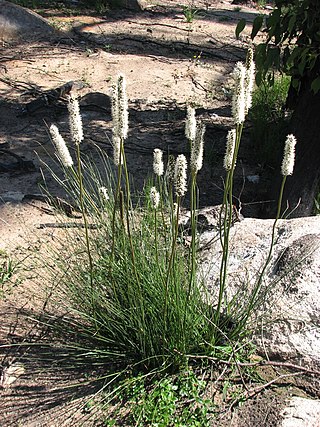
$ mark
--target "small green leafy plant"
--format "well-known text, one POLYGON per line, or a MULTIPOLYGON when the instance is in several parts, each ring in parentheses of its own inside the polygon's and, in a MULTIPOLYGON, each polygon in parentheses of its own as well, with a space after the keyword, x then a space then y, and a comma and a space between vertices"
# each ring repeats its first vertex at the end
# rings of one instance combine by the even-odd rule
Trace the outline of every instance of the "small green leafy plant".
POLYGON ((199 11, 195 8, 193 2, 189 2, 186 6, 183 6, 183 12, 185 19, 187 23, 191 23, 195 20, 197 16, 199 11))
POLYGON ((264 8, 266 5, 267 1, 265 0, 257 0, 256 3, 258 8, 264 8))
POLYGON ((142 377, 137 379, 132 386, 126 389, 126 399, 129 403, 131 409, 129 418, 132 425, 140 426, 177 427, 189 426, 196 427, 204 427, 209 426, 209 417, 212 406, 212 402, 204 397, 206 386, 206 382, 198 378, 190 368, 175 376, 166 376, 147 381, 142 377))
POLYGON ((12 277, 14 273, 15 267, 13 262, 9 256, 4 252, 1 252, 0 255, 0 299, 4 297, 5 295, 6 289, 5 289, 8 284, 9 284, 12 277))

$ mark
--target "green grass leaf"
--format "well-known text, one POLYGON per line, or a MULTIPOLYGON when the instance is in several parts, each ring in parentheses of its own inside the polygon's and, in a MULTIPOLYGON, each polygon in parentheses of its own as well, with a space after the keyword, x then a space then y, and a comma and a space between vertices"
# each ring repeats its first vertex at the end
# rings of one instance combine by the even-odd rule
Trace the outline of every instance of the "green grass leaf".
POLYGON ((246 21, 243 17, 238 23, 235 31, 236 37, 238 40, 240 34, 244 29, 246 25, 246 21))

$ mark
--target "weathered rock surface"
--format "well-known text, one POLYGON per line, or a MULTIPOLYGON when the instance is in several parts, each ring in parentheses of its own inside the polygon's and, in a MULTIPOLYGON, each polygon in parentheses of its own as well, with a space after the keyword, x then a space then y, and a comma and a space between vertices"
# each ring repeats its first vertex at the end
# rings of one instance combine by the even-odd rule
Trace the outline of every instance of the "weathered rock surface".
POLYGON ((116 8, 123 8, 136 11, 140 11, 144 8, 145 4, 146 3, 142 0, 109 0, 108 2, 111 7, 116 8))
MULTIPOLYGON (((273 252, 259 291, 259 304, 254 311, 255 340, 261 352, 266 353, 268 357, 287 361, 291 360, 305 364, 320 365, 320 217, 299 218, 288 220, 281 220, 277 223, 273 252)), ((226 294, 230 300, 233 295, 238 294, 236 306, 244 306, 249 303, 250 296, 268 256, 271 240, 273 220, 247 219, 234 223, 230 235, 229 276, 226 294)), ((202 232, 201 241, 202 250, 200 256, 202 272, 206 285, 215 296, 219 287, 219 277, 221 254, 221 247, 218 232, 210 230, 202 232)), ((210 224, 217 220, 215 216, 210 215, 210 208, 205 213, 210 224)))
POLYGON ((320 400, 314 400, 298 397, 292 397, 286 406, 282 411, 280 415, 284 418, 281 423, 281 427, 320 427, 320 400))
POLYGON ((9 42, 22 39, 26 41, 33 39, 44 38, 49 37, 55 33, 55 31, 43 17, 27 9, 4 0, 0 0, 0 40, 3 42, 9 42))

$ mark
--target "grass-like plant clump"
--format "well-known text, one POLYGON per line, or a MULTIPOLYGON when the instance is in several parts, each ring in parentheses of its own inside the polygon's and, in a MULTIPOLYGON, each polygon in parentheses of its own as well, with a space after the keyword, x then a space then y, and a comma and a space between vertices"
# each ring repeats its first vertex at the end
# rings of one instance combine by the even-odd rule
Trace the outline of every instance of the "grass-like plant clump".
POLYGON ((227 299, 229 243, 233 214, 233 179, 244 121, 252 103, 254 72, 253 53, 250 49, 246 64, 237 63, 234 72, 235 85, 232 109, 235 126, 228 134, 224 166, 226 171, 225 188, 220 217, 220 238, 222 249, 219 286, 215 301, 204 285, 199 267, 198 198, 197 176, 202 167, 204 145, 205 125, 197 120, 194 108, 188 107, 185 132, 190 148, 190 166, 182 153, 175 159, 170 155, 165 165, 161 149, 154 150, 153 175, 141 197, 132 193, 125 152, 125 144, 129 125, 125 78, 120 74, 114 87, 112 101, 113 133, 113 163, 100 151, 102 170, 83 156, 80 146, 84 138, 78 100, 71 95, 69 103, 70 128, 74 149, 71 154, 57 127, 52 124, 50 131, 63 172, 62 176, 52 173, 68 193, 73 205, 81 212, 80 228, 71 233, 60 249, 53 268, 58 291, 60 310, 63 302, 68 314, 62 318, 63 331, 75 334, 75 341, 68 346, 78 349, 80 357, 106 369, 104 390, 109 397, 124 393, 132 404, 131 417, 137 425, 180 425, 205 426, 208 413, 202 385, 192 377, 191 360, 201 360, 209 357, 219 359, 243 357, 248 322, 258 299, 264 274, 270 262, 285 181, 293 168, 295 139, 291 134, 287 137, 285 153, 281 171, 283 176, 276 219, 273 227, 271 248, 265 263, 246 301, 227 299), (191 202, 190 215, 191 242, 185 246, 180 224, 183 200, 189 186, 191 202), (176 402, 185 395, 197 401, 197 410, 187 413, 176 402), (158 424, 158 410, 167 421, 158 424), (135 406, 140 397, 144 403, 139 407, 135 406), (181 423, 174 421, 179 415, 181 423), (112 385, 117 378, 117 386, 112 385))

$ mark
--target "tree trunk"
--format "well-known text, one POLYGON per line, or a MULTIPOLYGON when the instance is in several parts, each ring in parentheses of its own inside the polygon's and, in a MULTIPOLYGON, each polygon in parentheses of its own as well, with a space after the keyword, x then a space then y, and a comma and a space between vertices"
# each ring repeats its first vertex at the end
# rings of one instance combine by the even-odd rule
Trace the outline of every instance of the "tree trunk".
MULTIPOLYGON (((299 93, 290 125, 290 132, 297 138, 296 153, 296 160, 293 175, 288 177, 287 180, 283 200, 283 210, 288 206, 288 213, 297 207, 289 217, 298 217, 309 216, 313 214, 314 200, 317 194, 320 190, 320 128, 320 91, 316 95, 309 89, 305 89, 299 93)), ((281 177, 274 180, 271 189, 271 199, 277 199, 281 177)))

